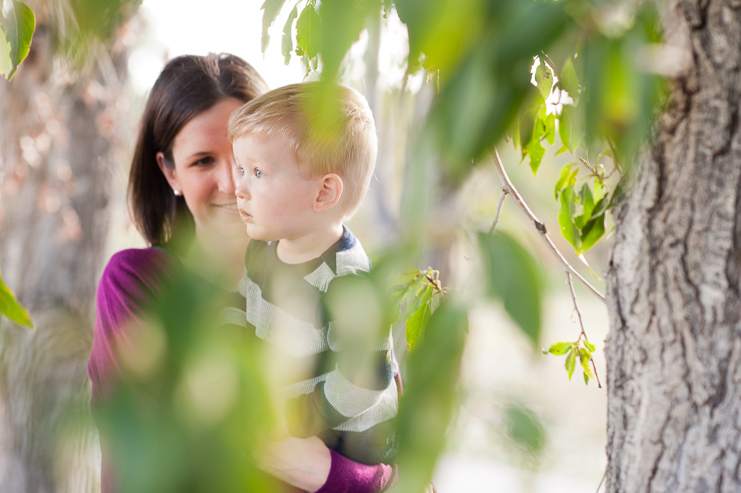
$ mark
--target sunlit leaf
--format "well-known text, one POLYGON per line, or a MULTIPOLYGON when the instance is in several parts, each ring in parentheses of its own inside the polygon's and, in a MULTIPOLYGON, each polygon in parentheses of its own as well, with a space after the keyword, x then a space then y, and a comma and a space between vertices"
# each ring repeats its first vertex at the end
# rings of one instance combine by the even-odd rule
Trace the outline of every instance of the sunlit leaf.
POLYGON ((0 12, 0 18, 3 22, 0 26, 0 72, 7 80, 11 80, 19 66, 29 53, 36 22, 34 13, 25 3, 15 0, 11 0, 9 9, 4 16, 0 12))
POLYGON ((558 218, 561 231, 564 238, 578 251, 581 246, 581 235, 579 230, 574 223, 574 219, 576 204, 576 195, 574 191, 574 185, 569 185, 563 189, 560 195, 560 202, 561 206, 559 212, 558 218))
POLYGON ((12 321, 20 325, 33 328, 33 324, 27 312, 18 302, 13 293, 4 282, 0 273, 0 315, 4 315, 12 321))
POLYGON ((264 11, 262 21, 262 27, 261 50, 264 55, 266 51, 270 40, 270 38, 268 30, 275 20, 284 4, 286 0, 265 0, 260 9, 264 11))
MULTIPOLYGON (((575 163, 571 163, 563 166, 560 173, 559 177, 554 188, 554 195, 556 200, 564 187, 571 185, 575 182, 576 174, 572 173, 571 167, 577 164, 575 163)), ((578 175, 578 168, 576 172, 578 175)))
POLYGON ((582 214, 574 219, 575 224, 580 230, 591 217, 594 206, 594 199, 590 188, 586 182, 579 191, 579 202, 582 206, 582 214))
POLYGON ((380 17, 381 0, 322 0, 318 6, 317 12, 321 18, 319 43, 323 69, 322 76, 328 80, 333 79, 339 71, 340 63, 353 43, 358 40, 365 26, 366 19, 371 11, 376 11, 380 17))
POLYGON ((556 128, 555 122, 556 118, 555 114, 552 113, 547 115, 544 119, 541 119, 541 123, 543 126, 543 136, 552 146, 555 142, 555 138, 556 128))
POLYGON ((575 152, 581 142, 582 138, 583 130, 579 122, 578 110, 574 107, 570 105, 564 104, 559 117, 559 136, 564 146, 566 146, 572 154, 575 152))
POLYGON ((596 348, 595 347, 595 346, 585 339, 583 339, 584 346, 591 352, 594 352, 596 348))
POLYGON ((489 295, 503 302, 505 310, 536 348, 541 332, 541 309, 543 293, 543 287, 540 273, 542 270, 535 259, 512 237, 502 232, 496 232, 492 235, 479 234, 486 269, 487 283, 489 295))
POLYGON ((563 355, 573 347, 573 343, 569 342, 560 342, 552 345, 548 352, 555 355, 563 355))
POLYGON ((297 43, 307 58, 312 59, 317 55, 320 46, 319 39, 321 31, 321 20, 315 9, 314 5, 310 2, 303 10, 300 15, 296 24, 296 28, 297 32, 296 37, 297 43))
POLYGON ((575 367, 575 351, 571 350, 568 354, 565 361, 565 368, 568 374, 569 381, 571 380, 575 367))
POLYGON ((284 57, 284 62, 287 66, 290 62, 291 54, 293 49, 292 32, 293 22, 297 17, 297 7, 294 7, 290 13, 288 18, 285 24, 283 29, 282 42, 282 53, 284 57))

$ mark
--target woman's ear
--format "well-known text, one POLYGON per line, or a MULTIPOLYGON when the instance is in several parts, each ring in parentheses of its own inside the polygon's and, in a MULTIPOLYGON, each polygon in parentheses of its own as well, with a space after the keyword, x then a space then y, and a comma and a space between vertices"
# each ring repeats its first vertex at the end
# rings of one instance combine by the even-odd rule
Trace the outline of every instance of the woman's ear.
POLYGON ((182 188, 177 177, 176 169, 173 166, 172 168, 167 166, 164 155, 161 151, 156 154, 156 159, 158 166, 176 195, 180 195, 182 192, 182 188))
POLYGON ((319 178, 319 191, 314 201, 313 208, 314 212, 323 212, 337 205, 342 195, 344 185, 341 177, 334 173, 330 173, 319 178))

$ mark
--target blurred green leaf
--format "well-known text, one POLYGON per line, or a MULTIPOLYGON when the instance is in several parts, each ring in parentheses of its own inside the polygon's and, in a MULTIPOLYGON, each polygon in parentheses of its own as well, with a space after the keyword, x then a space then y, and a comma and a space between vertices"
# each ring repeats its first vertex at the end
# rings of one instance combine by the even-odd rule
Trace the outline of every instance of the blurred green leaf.
POLYGON ((277 17, 285 2, 285 0, 265 0, 260 9, 264 11, 262 21, 262 27, 261 50, 265 55, 270 39, 268 30, 277 17))
POLYGON ((308 58, 312 59, 317 56, 320 46, 319 38, 321 31, 321 20, 316 11, 313 3, 309 2, 302 12, 297 22, 296 27, 297 32, 296 37, 298 45, 308 58))
POLYGON ((284 57, 284 62, 287 66, 289 64, 293 47, 292 34, 293 22, 297 17, 297 7, 294 7, 290 13, 288 18, 285 24, 283 29, 282 42, 282 53, 284 57))
POLYGON ((451 293, 443 298, 438 309, 430 318, 425 335, 414 352, 409 355, 407 376, 405 375, 405 394, 401 397, 397 419, 397 436, 400 446, 398 454, 399 469, 404 471, 397 484, 398 491, 421 491, 430 479, 436 461, 445 446, 446 433, 455 407, 461 362, 468 325, 468 317, 465 304, 457 294, 451 293))
POLYGON ((571 349, 568 353, 565 362, 565 368, 568 374, 569 381, 571 380, 575 367, 575 350, 571 349))
POLYGON ((578 110, 574 107, 564 103, 559 118, 559 136, 564 146, 573 154, 576 150, 581 142, 582 138, 583 130, 578 120, 579 119, 578 110))
POLYGON ((406 337, 408 348, 410 353, 415 350, 420 338, 422 330, 429 318, 431 313, 431 308, 429 303, 423 303, 412 315, 406 322, 406 337))
POLYGON ((589 364, 591 356, 588 351, 582 348, 579 348, 579 352, 580 362, 583 369, 585 384, 588 384, 589 378, 593 379, 594 377, 590 368, 589 364))
POLYGON ((541 331, 541 310, 543 295, 543 288, 540 273, 541 269, 534 257, 529 254, 514 238, 502 232, 496 232, 492 235, 480 234, 479 239, 483 251, 489 295, 503 302, 505 310, 536 348, 537 347, 541 331))
POLYGON ((582 229, 585 223, 591 218, 594 207, 594 199, 590 188, 588 184, 584 183, 579 192, 579 202, 582 206, 582 214, 575 218, 574 221, 575 225, 580 229, 582 229))
POLYGON ((12 321, 20 325, 33 329, 33 323, 30 317, 24 308, 18 302, 13 293, 4 282, 0 272, 0 315, 4 315, 12 321))
POLYGON ((541 59, 535 71, 535 80, 539 91, 544 99, 547 99, 550 94, 553 84, 553 73, 546 63, 544 59, 541 59))
POLYGON ((0 48, 0 73, 10 82, 18 67, 28 55, 36 23, 34 12, 24 3, 16 0, 11 0, 9 9, 4 16, 0 13, 0 48))
POLYGON ((574 66, 573 61, 570 57, 564 64, 562 68, 559 80, 559 84, 568 94, 572 99, 577 100, 579 95, 579 89, 578 78, 574 66))
POLYGON ((549 350, 550 353, 556 355, 563 355, 573 347, 573 343, 569 342, 560 342, 552 345, 549 350))
POLYGON ((559 223, 563 237, 578 251, 581 247, 581 234, 574 222, 574 218, 576 206, 576 195, 574 191, 574 186, 573 184, 566 187, 561 191, 560 198, 561 205, 558 217, 559 223))
POLYGON ((525 448, 527 452, 536 456, 541 453, 546 442, 546 431, 537 415, 531 410, 523 406, 511 405, 506 408, 505 417, 505 426, 509 437, 517 443, 525 448))
POLYGON ((585 339, 583 339, 584 346, 591 352, 594 352, 595 350, 595 346, 585 339))
POLYGON ((543 136, 552 146, 555 142, 555 124, 556 118, 555 114, 552 113, 547 115, 544 119, 541 119, 541 123, 543 126, 543 136))
POLYGON ((354 42, 358 40, 365 27, 366 19, 371 11, 376 11, 380 17, 381 0, 322 0, 318 6, 317 12, 321 20, 320 24, 321 34, 319 38, 320 54, 323 64, 322 77, 326 80, 333 80, 338 73, 341 61, 354 42))

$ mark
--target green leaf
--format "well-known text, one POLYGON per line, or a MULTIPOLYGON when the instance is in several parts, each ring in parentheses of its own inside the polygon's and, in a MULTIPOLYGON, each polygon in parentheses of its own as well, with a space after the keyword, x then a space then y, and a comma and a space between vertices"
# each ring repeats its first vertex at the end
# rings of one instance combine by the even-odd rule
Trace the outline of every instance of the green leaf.
POLYGON ((309 59, 313 59, 318 54, 320 45, 321 24, 321 20, 313 4, 309 3, 303 10, 297 21, 296 26, 297 33, 296 36, 297 44, 309 59))
POLYGON ((508 436, 517 443, 525 447, 528 452, 535 455, 539 455, 545 445, 546 439, 546 433, 545 429, 537 415, 531 410, 525 407, 515 405, 507 407, 505 415, 505 423, 508 436))
POLYGON ((4 315, 17 324, 31 328, 33 328, 33 324, 26 310, 19 304, 11 290, 5 284, 0 273, 0 314, 4 315))
POLYGON ((588 351, 582 348, 579 348, 579 352, 580 362, 584 372, 585 378, 585 382, 586 380, 588 384, 588 378, 594 378, 591 370, 589 364, 591 356, 588 351))
MULTIPOLYGON (((595 178, 594 183, 594 201, 598 204, 595 208, 594 215, 599 215, 599 205, 602 200, 606 195, 608 190, 606 185, 604 183, 600 178, 595 178)), ((605 208, 607 207, 605 204, 605 208)))
POLYGON ((424 337, 418 345, 416 350, 409 355, 404 388, 405 392, 400 401, 396 430, 399 445, 398 460, 399 468, 409 473, 399 477, 398 491, 422 491, 431 476, 434 466, 446 443, 446 433, 456 405, 462 356, 468 328, 468 318, 465 304, 454 292, 444 296, 439 308, 430 318, 424 337))
POLYGON ((583 339, 584 346, 591 352, 594 352, 595 350, 595 346, 585 339, 583 339))
POLYGON ((491 297, 502 301, 506 312, 533 344, 537 349, 541 331, 541 309, 543 297, 543 286, 541 276, 542 269, 535 259, 512 237, 502 232, 496 232, 492 235, 484 234, 479 235, 486 270, 488 293, 491 297))
POLYGON ((406 338, 408 347, 410 353, 414 351, 422 335, 431 314, 431 307, 428 299, 428 302, 422 304, 412 315, 406 322, 406 338))
POLYGON ((578 251, 581 247, 581 235, 579 230, 574 223, 574 219, 576 200, 576 196, 574 192, 574 185, 569 185, 563 189, 560 195, 560 200, 561 206, 558 217, 559 223, 563 237, 578 251))
MULTIPOLYGON (((576 174, 573 174, 570 168, 578 163, 571 163, 563 166, 560 173, 559 178, 556 183, 554 190, 554 195, 557 200, 559 195, 564 187, 571 185, 575 182, 576 174)), ((576 172, 578 175, 578 168, 576 172)))
POLYGON ((575 367, 575 351, 571 350, 568 354, 565 361, 565 368, 568 374, 569 381, 571 380, 575 367))
POLYGON ((567 147, 572 154, 575 152, 581 142, 583 131, 577 120, 578 116, 576 108, 570 105, 564 104, 559 117, 559 136, 563 145, 567 147))
POLYGON ((605 217, 604 214, 591 218, 581 230, 581 239, 582 243, 580 248, 578 249, 578 253, 582 253, 587 251, 593 247, 600 238, 604 235, 605 231, 604 221, 605 217))
POLYGON ((555 122, 556 118, 555 114, 552 113, 547 115, 545 119, 540 119, 543 126, 543 136, 551 145, 555 144, 555 122))
POLYGON ((588 385, 589 381, 589 376, 585 371, 583 374, 584 380, 586 385, 588 385))
POLYGON ((535 176, 545 154, 545 148, 541 145, 540 140, 533 137, 528 144, 524 147, 523 152, 523 158, 525 154, 530 155, 530 168, 535 176))
POLYGON ((579 195, 579 202, 582 206, 583 213, 574 219, 575 225, 580 229, 582 229, 585 223, 591 218, 594 207, 594 201, 590 187, 585 183, 580 190, 579 195))
POLYGON ((285 24, 283 29, 282 42, 282 53, 284 56, 284 60, 285 66, 289 64, 291 56, 293 49, 292 32, 293 22, 297 17, 297 7, 294 6, 285 24))
POLYGON ((5 16, 0 15, 2 22, 0 29, 0 72, 8 81, 12 79, 18 67, 29 53, 36 22, 34 12, 23 2, 13 0, 9 10, 5 16))
POLYGON ((261 50, 264 55, 270 40, 269 31, 268 33, 269 28, 274 22, 285 2, 285 0, 266 0, 260 8, 263 12, 262 27, 261 50))
POLYGON ((560 342, 552 345, 548 352, 555 355, 561 355, 566 354, 566 352, 573 348, 573 343, 569 342, 560 342))
POLYGON ((579 88, 578 79, 572 59, 568 59, 564 64, 562 68, 559 83, 572 99, 576 100, 579 95, 579 88))
POLYGON ((535 72, 535 80, 539 91, 544 99, 547 99, 550 94, 553 84, 553 75, 551 70, 542 58, 535 72))

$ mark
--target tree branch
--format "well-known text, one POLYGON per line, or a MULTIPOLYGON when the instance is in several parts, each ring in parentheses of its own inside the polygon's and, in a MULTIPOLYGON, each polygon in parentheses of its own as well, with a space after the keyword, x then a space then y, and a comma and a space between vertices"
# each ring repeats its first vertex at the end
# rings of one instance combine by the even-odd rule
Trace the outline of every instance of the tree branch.
POLYGON ((539 221, 524 201, 520 194, 514 187, 505 170, 498 152, 495 148, 494 154, 496 159, 492 161, 502 183, 503 196, 509 193, 517 204, 534 224, 535 228, 544 239, 552 251, 562 264, 565 270, 573 275, 578 279, 597 296, 604 302, 605 296, 601 293, 573 268, 556 246, 548 234, 545 224, 539 221))
POLYGON ((492 234, 495 228, 498 223, 504 202, 508 194, 508 192, 504 189, 502 189, 502 193, 500 197, 495 216, 494 220, 489 230, 489 234, 492 234))
MULTIPOLYGON (((568 283, 572 297, 574 308, 577 314, 581 330, 580 336, 577 340, 577 344, 583 338, 588 342, 588 338, 585 331, 582 317, 581 312, 578 306, 576 294, 574 289, 572 280, 571 276, 571 272, 566 271, 566 274, 568 283)), ((594 361, 590 355, 590 361, 592 365, 594 372, 595 378, 597 381, 598 387, 602 389, 601 383, 599 379, 594 361)))

